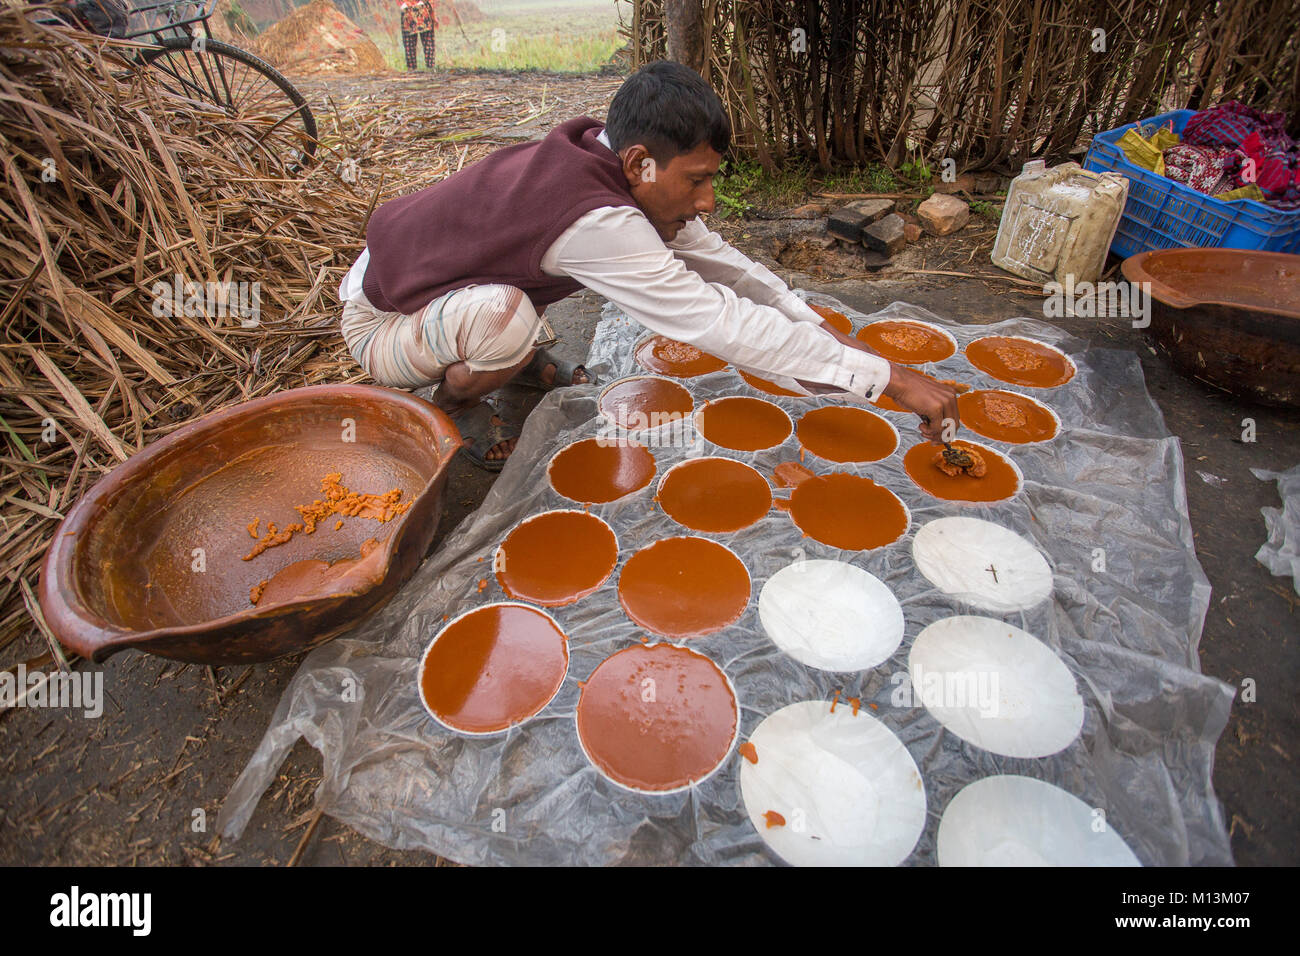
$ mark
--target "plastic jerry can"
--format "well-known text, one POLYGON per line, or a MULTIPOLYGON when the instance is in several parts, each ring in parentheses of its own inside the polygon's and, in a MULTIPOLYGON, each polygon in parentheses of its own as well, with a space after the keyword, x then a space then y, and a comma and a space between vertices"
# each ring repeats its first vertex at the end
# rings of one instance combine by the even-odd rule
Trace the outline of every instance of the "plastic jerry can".
POLYGON ((1085 170, 1072 161, 1048 169, 1044 160, 1030 160, 1011 183, 991 258, 994 264, 1014 274, 1033 281, 1063 283, 1072 275, 1074 284, 1098 281, 1127 200, 1128 179, 1112 171, 1099 173, 1085 170))

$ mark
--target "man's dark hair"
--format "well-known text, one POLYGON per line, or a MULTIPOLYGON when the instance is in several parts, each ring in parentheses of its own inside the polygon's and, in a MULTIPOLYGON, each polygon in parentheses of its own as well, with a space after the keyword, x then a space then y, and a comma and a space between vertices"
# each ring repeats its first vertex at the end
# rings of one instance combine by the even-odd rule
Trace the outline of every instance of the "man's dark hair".
POLYGON ((719 154, 725 153, 731 141, 731 127, 720 98, 697 72, 681 64, 670 61, 656 61, 644 66, 625 81, 616 93, 609 108, 606 126, 607 135, 614 152, 640 142, 657 161, 666 163, 681 153, 691 151, 706 141, 719 154))

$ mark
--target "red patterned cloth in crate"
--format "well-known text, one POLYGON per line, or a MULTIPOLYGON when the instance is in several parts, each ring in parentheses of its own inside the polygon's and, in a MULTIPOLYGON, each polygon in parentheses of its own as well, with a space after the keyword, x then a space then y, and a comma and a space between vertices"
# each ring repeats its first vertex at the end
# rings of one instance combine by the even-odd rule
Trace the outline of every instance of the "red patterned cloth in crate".
POLYGON ((1235 148, 1254 132, 1259 131, 1266 142, 1285 132, 1285 113, 1264 113, 1236 101, 1231 101, 1215 107, 1197 112, 1187 120, 1182 132, 1182 142, 1190 145, 1217 148, 1235 148))
POLYGON ((1227 188, 1224 184, 1228 182, 1225 172, 1234 153, 1227 149, 1217 149, 1180 143, 1164 150, 1165 176, 1200 192, 1212 195, 1227 188))

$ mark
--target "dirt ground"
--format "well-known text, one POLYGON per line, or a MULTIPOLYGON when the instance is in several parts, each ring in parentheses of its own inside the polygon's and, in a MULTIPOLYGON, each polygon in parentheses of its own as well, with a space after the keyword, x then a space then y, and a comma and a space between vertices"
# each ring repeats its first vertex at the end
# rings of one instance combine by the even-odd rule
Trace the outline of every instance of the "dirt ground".
MULTIPOLYGON (((320 773, 320 754, 299 742, 238 843, 224 844, 212 839, 218 807, 259 741, 300 658, 247 667, 207 669, 128 651, 102 665, 108 700, 99 720, 59 710, 11 710, 0 715, 0 864, 166 864, 437 865, 445 863, 426 853, 392 851, 313 811, 312 801, 320 773)), ((1296 596, 1288 579, 1273 578, 1253 557, 1266 535, 1259 507, 1279 504, 1275 485, 1254 479, 1250 467, 1285 470, 1295 464, 1300 450, 1300 414, 1247 405, 1177 375, 1126 320, 1066 319, 1056 322, 1095 345, 1136 351, 1169 429, 1181 439, 1187 464, 1187 492, 1199 558, 1214 588, 1200 647, 1202 670, 1237 686, 1248 677, 1257 683, 1257 703, 1236 702, 1216 754, 1214 780, 1238 865, 1294 865, 1298 859, 1300 773, 1291 752, 1300 740, 1300 716, 1292 682, 1300 669, 1296 596), (1242 443, 1242 419, 1255 419, 1257 441, 1242 443)), ((789 271, 769 257, 795 233, 818 228, 800 221, 750 218, 714 225, 743 250, 769 263, 797 287, 825 292, 866 313, 902 299, 959 322, 984 323, 1019 315, 1041 315, 1041 299, 1004 282, 916 274, 916 270, 994 271, 988 262, 994 224, 976 219, 953 238, 923 238, 883 272, 833 280, 789 271)), ((618 84, 606 77, 434 75, 426 77, 302 84, 316 96, 419 96, 477 82, 534 96, 544 83, 567 103, 599 104, 618 84)), ((551 307, 546 315, 563 339, 554 349, 567 358, 583 359, 599 314, 600 299, 585 293, 551 307)), ((439 541, 482 501, 492 478, 461 459, 453 464, 439 530, 439 541)), ((512 413, 526 414, 527 400, 512 413)))

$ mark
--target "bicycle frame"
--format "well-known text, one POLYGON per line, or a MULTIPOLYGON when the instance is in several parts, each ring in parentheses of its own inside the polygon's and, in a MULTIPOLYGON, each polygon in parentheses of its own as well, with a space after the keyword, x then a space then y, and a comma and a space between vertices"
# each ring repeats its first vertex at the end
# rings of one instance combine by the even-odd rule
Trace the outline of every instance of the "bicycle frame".
POLYGON ((165 37, 193 37, 197 35, 199 24, 204 37, 213 37, 207 22, 213 14, 217 0, 159 0, 128 6, 129 25, 126 39, 141 40, 149 39, 160 45, 165 37))

